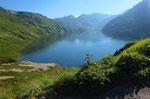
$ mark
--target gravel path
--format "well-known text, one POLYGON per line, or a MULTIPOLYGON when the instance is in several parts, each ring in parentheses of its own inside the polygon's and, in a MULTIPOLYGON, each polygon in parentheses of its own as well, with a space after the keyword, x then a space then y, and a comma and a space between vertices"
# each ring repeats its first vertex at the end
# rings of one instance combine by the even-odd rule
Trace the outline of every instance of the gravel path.
POLYGON ((129 83, 125 85, 114 88, 106 93, 107 94, 100 95, 102 96, 95 97, 95 99, 150 99, 150 80, 145 81, 141 82, 129 83))

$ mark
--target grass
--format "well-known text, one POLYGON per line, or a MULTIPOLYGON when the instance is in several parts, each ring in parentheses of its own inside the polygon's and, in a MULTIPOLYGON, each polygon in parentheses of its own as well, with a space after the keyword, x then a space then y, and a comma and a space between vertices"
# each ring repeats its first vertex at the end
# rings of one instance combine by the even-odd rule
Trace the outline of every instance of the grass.
POLYGON ((130 82, 138 80, 145 80, 149 78, 150 72, 150 60, 148 56, 149 56, 150 49, 146 47, 148 46, 146 45, 150 45, 150 39, 144 39, 146 40, 136 41, 128 43, 122 48, 113 55, 108 55, 103 59, 97 62, 93 62, 92 56, 89 55, 88 54, 86 60, 88 61, 80 68, 79 72, 75 73, 73 76, 71 75, 66 76, 57 81, 55 87, 56 87, 56 91, 59 95, 66 96, 70 95, 71 96, 85 96, 83 97, 93 96, 97 94, 101 94, 116 86, 130 82))
MULTIPOLYGON (((36 97, 44 97, 44 96, 48 90, 52 90, 51 88, 54 84, 54 82, 60 78, 64 73, 67 74, 74 72, 75 72, 79 69, 73 68, 63 68, 59 66, 55 66, 57 67, 50 67, 48 71, 42 72, 25 72, 27 71, 21 72, 2 72, 0 73, 0 77, 5 76, 13 76, 16 78, 13 78, 5 80, 0 81, 0 88, 1 92, 0 95, 0 99, 5 99, 24 98, 28 98, 30 99, 36 97)), ((32 68, 21 67, 17 65, 20 63, 17 63, 12 65, 6 66, 8 65, 4 66, 1 65, 0 68, 6 69, 10 69, 12 68, 26 70, 30 69, 32 68)))
POLYGON ((34 40, 44 37, 49 37, 57 35, 63 36, 68 35, 72 33, 76 33, 78 31, 63 25, 65 24, 58 23, 46 17, 39 14, 32 13, 26 12, 19 12, 18 15, 8 14, 2 13, 0 12, 0 50, 0 65, 1 63, 14 62, 20 55, 20 50, 21 50, 26 46, 32 42, 34 40), (39 21, 40 19, 40 23, 39 21))
MULTIPOLYGON (((108 55, 103 59, 97 62, 93 62, 93 56, 87 55, 86 62, 80 69, 74 68, 63 68, 59 66, 54 67, 50 67, 48 71, 44 71, 42 70, 34 72, 28 72, 26 71, 33 68, 29 67, 21 67, 16 63, 9 65, 0 65, 0 70, 5 69, 5 70, 16 69, 21 69, 25 71, 21 72, 17 72, 11 71, 4 72, 4 71, 0 72, 0 77, 7 76, 13 76, 14 78, 3 80, 0 81, 0 99, 11 99, 18 98, 16 99, 25 98, 29 99, 40 98, 45 98, 50 95, 67 96, 88 96, 103 93, 116 86, 128 82, 135 80, 144 80, 150 78, 150 61, 149 57, 150 49, 146 47, 150 44, 150 39, 144 39, 146 40, 136 41, 128 43, 123 47, 120 50, 116 51, 114 55, 108 55)), ((68 33, 73 32, 72 29, 67 27, 62 24, 57 23, 39 14, 27 13, 20 12, 19 15, 11 15, 0 13, 0 64, 5 63, 14 62, 20 55, 20 50, 30 43, 34 40, 43 37, 47 36, 60 35, 68 35, 64 33, 66 32, 68 33), (41 21, 37 20, 41 19, 41 21), (37 17, 34 19, 32 18, 37 17)))
POLYGON ((40 35, 40 31, 35 27, 27 23, 26 22, 15 17, 6 15, 7 14, 0 13, 0 47, 1 45, 0 52, 0 63, 5 62, 12 62, 16 60, 20 55, 19 51, 24 48, 27 44, 31 43, 34 39, 38 39, 43 34, 43 36, 45 36, 47 35, 46 32, 44 32, 41 34, 40 35))
POLYGON ((83 97, 94 96, 106 92, 112 88, 125 83, 140 80, 144 80, 149 79, 150 75, 150 63, 148 51, 149 53, 150 49, 146 46, 150 44, 150 39, 146 39, 144 40, 131 42, 127 44, 118 51, 113 55, 108 55, 104 58, 103 59, 96 62, 93 61, 93 57, 88 54, 86 60, 87 62, 83 65, 82 65, 80 69, 76 68, 65 68, 58 66, 54 67, 50 67, 48 71, 44 71, 42 70, 34 72, 28 72, 26 71, 33 68, 27 67, 21 67, 18 65, 23 63, 16 63, 6 66, 8 65, 2 65, 1 64, 0 69, 13 69, 11 68, 26 70, 23 72, 2 72, 0 73, 0 77, 3 76, 13 76, 16 78, 11 78, 6 80, 2 80, 0 83, 0 90, 4 90, 0 93, 0 98, 2 99, 6 99, 6 98, 10 99, 19 98, 31 99, 38 98, 48 98, 52 96, 58 96, 62 97, 69 96, 85 96, 83 97))
MULTIPOLYGON (((34 72, 28 72, 26 71, 33 68, 31 67, 21 67, 17 65, 22 63, 16 63, 9 65, 1 65, 2 63, 6 63, 15 62, 20 55, 21 55, 20 52, 22 49, 33 41, 37 39, 39 39, 43 37, 51 37, 60 36, 64 37, 70 35, 70 34, 78 32, 79 31, 68 27, 64 24, 58 23, 42 15, 34 13, 26 12, 19 12, 15 14, 9 13, 9 9, 7 11, 8 13, 2 12, 0 12, 0 70, 4 69, 8 72, 0 72, 0 77, 5 76, 12 76, 15 78, 11 78, 6 80, 1 80, 0 83, 0 99, 4 99, 25 98, 29 98, 29 99, 33 97, 42 97, 46 90, 53 85, 54 85, 54 81, 58 79, 60 75, 61 75, 65 72, 66 73, 72 73, 78 69, 74 68, 64 68, 58 67, 60 66, 50 68, 49 70, 45 72, 42 70, 34 72), (21 72, 8 71, 6 70, 10 70, 11 69, 20 69, 25 71, 21 72)), ((6 9, 0 8, 1 9, 5 10, 6 9)))

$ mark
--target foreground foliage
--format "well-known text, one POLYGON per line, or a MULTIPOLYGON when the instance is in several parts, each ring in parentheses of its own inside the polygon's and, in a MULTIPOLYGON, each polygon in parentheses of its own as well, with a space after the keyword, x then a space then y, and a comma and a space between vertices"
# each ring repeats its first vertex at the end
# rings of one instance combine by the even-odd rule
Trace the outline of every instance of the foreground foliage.
POLYGON ((16 64, 8 65, 0 65, 1 70, 5 69, 6 70, 13 69, 11 68, 25 70, 21 72, 9 71, 5 71, 0 72, 0 77, 7 76, 14 76, 14 78, 7 79, 3 80, 0 79, 0 99, 36 99, 43 99, 48 96, 47 93, 51 94, 49 95, 54 95, 55 91, 53 91, 54 82, 59 79, 61 79, 62 75, 69 75, 74 73, 79 70, 75 68, 63 68, 59 66, 53 67, 49 67, 49 70, 47 71, 43 71, 27 72, 29 69, 33 69, 30 67, 21 67, 18 65, 23 63, 14 63, 16 64))
POLYGON ((150 39, 145 39, 147 40, 137 41, 131 42, 127 44, 113 55, 108 55, 103 59, 97 62, 93 62, 92 57, 93 56, 87 55, 87 61, 81 68, 78 73, 74 74, 73 76, 71 75, 65 76, 63 80, 61 79, 58 81, 57 81, 55 86, 58 93, 58 94, 63 95, 68 95, 68 94, 72 96, 73 95, 78 96, 76 95, 83 96, 84 96, 96 94, 101 94, 118 85, 128 82, 136 80, 141 80, 149 78, 150 72, 150 64, 149 55, 150 49, 146 47, 150 44, 150 39))
POLYGON ((14 78, 7 79, 0 82, 0 88, 1 92, 0 94, 0 98, 3 99, 23 98, 27 99, 36 98, 53 98, 53 96, 57 97, 58 98, 66 96, 84 96, 82 97, 94 96, 97 94, 101 94, 106 92, 110 89, 116 86, 130 82, 138 80, 144 80, 149 79, 150 75, 150 61, 149 56, 150 49, 146 47, 150 44, 150 39, 146 39, 144 40, 131 42, 127 44, 113 55, 108 55, 100 61, 96 62, 93 61, 93 56, 88 55, 87 53, 86 64, 82 65, 80 69, 74 68, 63 68, 58 66, 54 67, 50 67, 48 71, 42 71, 28 72, 26 71, 32 68, 26 67, 18 67, 20 63, 16 63, 12 65, 2 65, 0 66, 0 70, 6 69, 10 69, 14 68, 17 69, 21 69, 25 70, 23 72, 7 71, 8 72, 1 71, 0 73, 0 77, 5 76, 14 76, 14 78))

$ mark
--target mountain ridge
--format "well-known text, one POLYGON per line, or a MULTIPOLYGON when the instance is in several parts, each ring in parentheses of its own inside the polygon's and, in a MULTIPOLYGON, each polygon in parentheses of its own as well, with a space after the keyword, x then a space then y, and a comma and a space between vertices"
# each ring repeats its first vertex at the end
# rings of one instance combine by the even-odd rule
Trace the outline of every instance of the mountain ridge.
POLYGON ((150 15, 149 11, 150 13, 150 4, 149 6, 150 1, 148 0, 143 0, 143 1, 134 6, 134 7, 126 12, 126 13, 115 18, 107 24, 106 24, 102 30, 106 35, 117 37, 131 38, 136 39, 141 39, 146 38, 150 36, 150 21, 149 19, 150 15))
POLYGON ((54 20, 56 20, 58 22, 64 23, 64 24, 69 26, 73 28, 77 28, 75 29, 82 28, 86 30, 93 29, 95 29, 100 30, 103 26, 115 17, 117 16, 115 15, 102 14, 98 13, 94 13, 90 14, 83 14, 77 17, 76 17, 72 15, 67 16, 59 18, 55 18, 54 20))

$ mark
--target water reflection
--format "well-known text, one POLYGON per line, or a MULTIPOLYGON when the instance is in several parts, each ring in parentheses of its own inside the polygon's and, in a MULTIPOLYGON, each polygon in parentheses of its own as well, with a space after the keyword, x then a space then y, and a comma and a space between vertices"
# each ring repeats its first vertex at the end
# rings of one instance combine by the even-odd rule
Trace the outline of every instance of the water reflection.
POLYGON ((65 37, 63 36, 57 36, 42 38, 38 40, 32 42, 34 43, 32 43, 26 47, 20 52, 23 54, 29 54, 33 52, 35 52, 48 48, 48 47, 53 45, 57 43, 57 42, 62 40, 68 37, 69 37, 69 35, 65 37))
POLYGON ((94 60, 97 61, 104 57, 105 57, 106 54, 113 54, 117 49, 121 48, 124 44, 128 42, 127 40, 121 40, 105 36, 102 32, 96 31, 88 31, 88 32, 77 34, 72 35, 67 37, 57 36, 48 38, 44 38, 36 41, 31 44, 25 48, 22 52, 23 55, 19 58, 19 61, 28 60, 33 62, 46 63, 56 63, 62 66, 79 66, 85 62, 85 55, 88 53, 94 56, 94 60))

